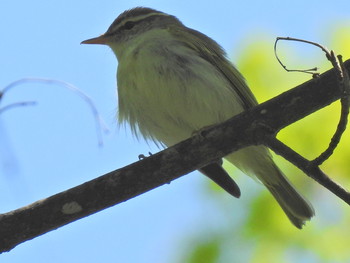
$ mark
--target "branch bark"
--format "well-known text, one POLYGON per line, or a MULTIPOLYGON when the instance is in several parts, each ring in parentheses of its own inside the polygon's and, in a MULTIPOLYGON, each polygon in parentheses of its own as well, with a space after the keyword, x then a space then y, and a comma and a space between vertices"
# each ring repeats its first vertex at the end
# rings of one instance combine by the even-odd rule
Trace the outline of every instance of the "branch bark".
MULTIPOLYGON (((285 154, 282 147, 276 146, 271 140, 279 130, 293 123, 341 98, 342 92, 337 82, 337 76, 332 68, 322 75, 236 116, 224 123, 206 130, 174 146, 135 163, 109 173, 70 189, 16 210, 0 215, 0 252, 9 251, 17 245, 52 230, 132 198, 180 177, 185 174, 200 168, 214 160, 219 159, 230 153, 251 145, 264 144, 270 146, 287 159, 294 154, 285 154)), ((349 194, 344 189, 335 187, 332 191, 349 204, 350 200, 349 194)), ((305 172, 309 172, 303 168, 307 163, 298 163, 298 157, 290 160, 305 172)), ((346 71, 350 72, 350 59, 344 63, 346 71)))

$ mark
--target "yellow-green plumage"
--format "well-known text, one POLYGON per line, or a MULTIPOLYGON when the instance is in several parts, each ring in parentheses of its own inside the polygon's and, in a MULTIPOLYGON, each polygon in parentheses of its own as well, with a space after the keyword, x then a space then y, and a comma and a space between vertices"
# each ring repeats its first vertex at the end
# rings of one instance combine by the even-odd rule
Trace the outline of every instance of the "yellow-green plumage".
MULTIPOLYGON (((118 17, 101 39, 112 48, 118 59, 117 83, 118 85, 119 121, 129 123, 134 134, 170 146, 190 137, 193 133, 204 127, 220 123, 245 110, 257 104, 256 100, 239 72, 228 60, 224 52, 216 42, 197 31, 187 28, 175 17, 152 9, 144 8, 135 8, 125 12, 118 17)), ((244 149, 225 158, 247 174, 254 175, 268 188, 294 225, 301 228, 305 221, 310 219, 314 213, 312 208, 293 187, 274 163, 268 150, 262 146, 255 146, 244 149)))

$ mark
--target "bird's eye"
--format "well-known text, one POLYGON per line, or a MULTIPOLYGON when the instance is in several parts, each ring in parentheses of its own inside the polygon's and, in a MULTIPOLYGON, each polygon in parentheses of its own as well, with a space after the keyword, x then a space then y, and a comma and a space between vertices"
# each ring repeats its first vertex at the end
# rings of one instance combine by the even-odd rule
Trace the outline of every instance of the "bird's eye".
POLYGON ((135 22, 129 21, 128 21, 124 24, 123 28, 124 26, 124 29, 129 30, 133 28, 135 24, 135 22))

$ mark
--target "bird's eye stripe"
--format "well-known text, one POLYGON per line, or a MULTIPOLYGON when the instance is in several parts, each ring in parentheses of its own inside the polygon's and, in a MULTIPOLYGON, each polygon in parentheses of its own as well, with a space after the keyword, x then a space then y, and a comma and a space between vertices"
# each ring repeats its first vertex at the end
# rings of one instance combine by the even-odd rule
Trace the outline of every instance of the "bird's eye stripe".
POLYGON ((129 29, 133 28, 136 24, 140 22, 141 21, 136 22, 132 21, 127 21, 119 28, 122 29, 129 29))

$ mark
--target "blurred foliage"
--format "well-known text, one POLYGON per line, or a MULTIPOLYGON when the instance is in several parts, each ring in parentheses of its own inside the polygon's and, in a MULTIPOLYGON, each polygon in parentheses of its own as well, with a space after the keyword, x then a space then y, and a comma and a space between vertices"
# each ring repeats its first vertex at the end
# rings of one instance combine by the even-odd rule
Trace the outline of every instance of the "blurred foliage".
MULTIPOLYGON (((297 262, 350 262, 350 255, 348 245, 350 237, 350 208, 342 201, 302 173, 296 168, 278 156, 274 157, 280 167, 302 193, 308 198, 315 208, 316 216, 300 230, 293 227, 266 189, 251 180, 232 167, 230 167, 241 188, 242 196, 239 200, 234 200, 214 185, 210 185, 208 198, 215 200, 217 218, 225 218, 218 221, 213 234, 208 238, 208 229, 199 229, 196 237, 186 237, 184 251, 179 262, 201 263, 238 262, 280 263, 297 262)), ((237 65, 260 102, 267 100, 310 79, 311 75, 300 73, 288 73, 279 65, 273 54, 273 39, 258 41, 250 41, 243 43, 237 65)), ((314 158, 325 149, 336 127, 340 115, 339 101, 291 125, 279 133, 278 138, 307 158, 314 158)), ((304 69, 317 66, 322 73, 332 67, 321 51, 314 47, 312 53, 306 44, 295 46, 292 42, 281 44, 278 51, 285 64, 290 68, 304 69)), ((350 173, 350 131, 349 127, 334 155, 321 167, 326 173, 348 189, 350 185, 350 181, 347 177, 350 173)), ((332 31, 332 35, 326 43, 338 54, 342 54, 345 61, 350 58, 350 27, 343 27, 332 31)))
POLYGON ((220 254, 220 244, 219 240, 209 240, 209 242, 200 242, 195 246, 193 251, 191 253, 187 261, 187 262, 191 263, 202 262, 204 258, 206 263, 213 263, 217 262, 218 259, 220 254))

